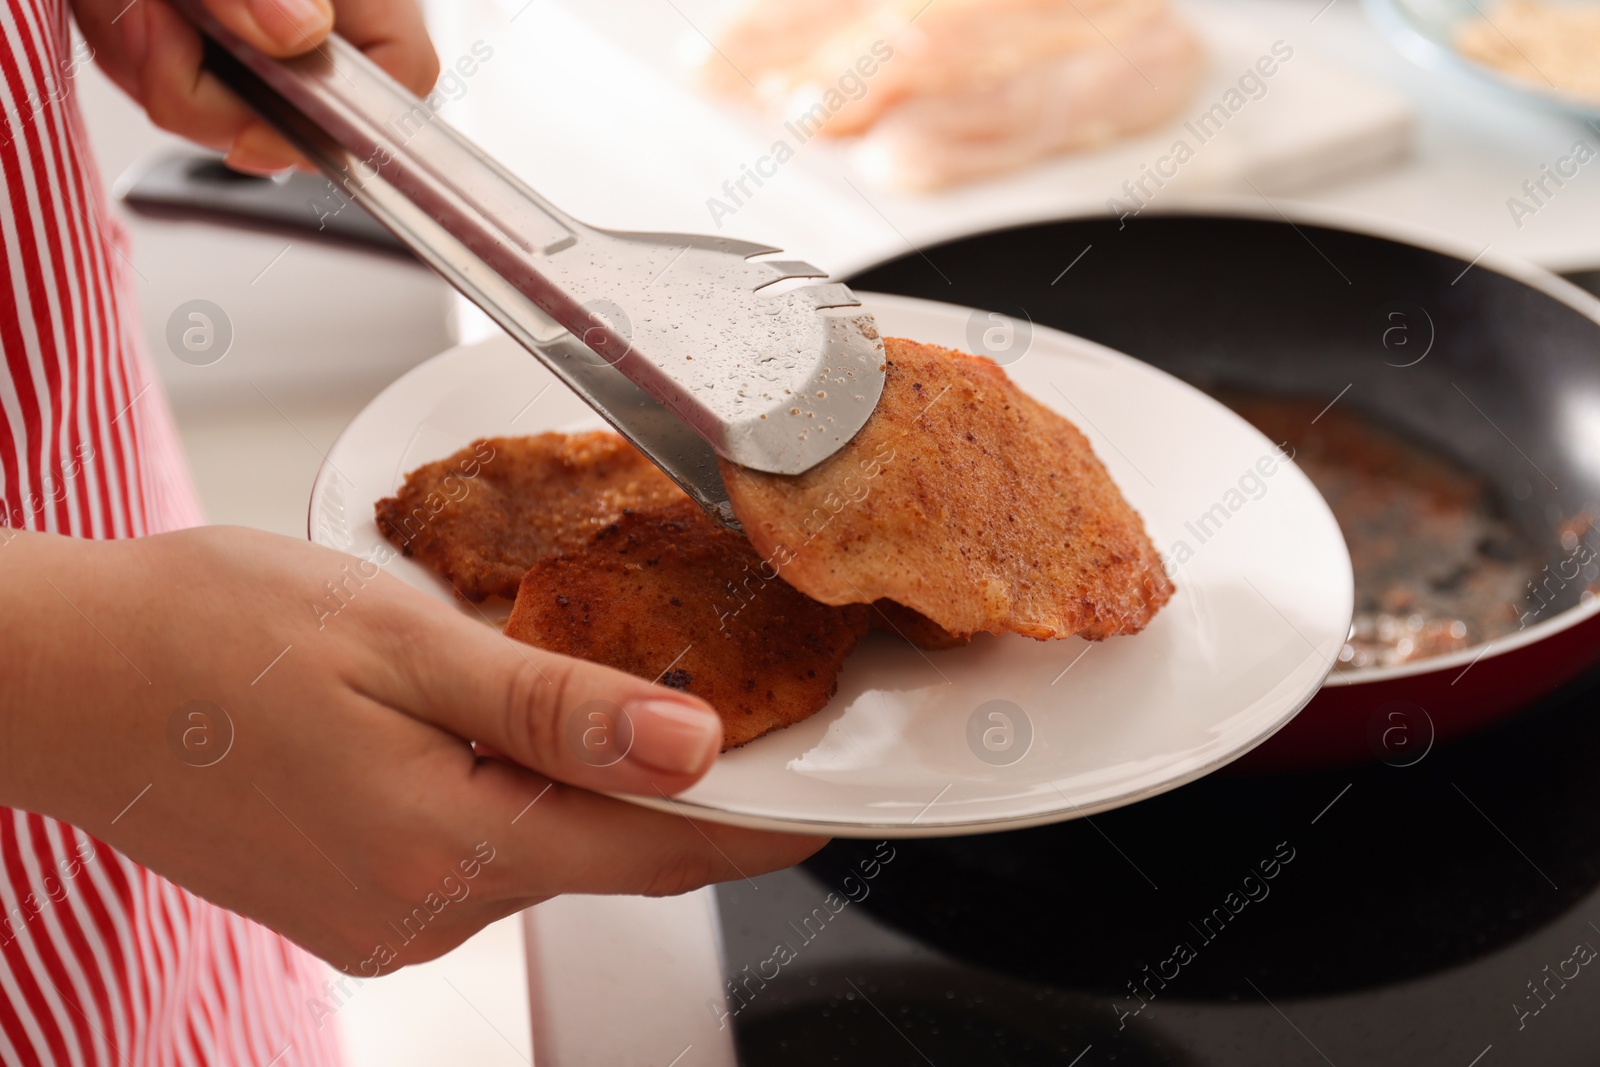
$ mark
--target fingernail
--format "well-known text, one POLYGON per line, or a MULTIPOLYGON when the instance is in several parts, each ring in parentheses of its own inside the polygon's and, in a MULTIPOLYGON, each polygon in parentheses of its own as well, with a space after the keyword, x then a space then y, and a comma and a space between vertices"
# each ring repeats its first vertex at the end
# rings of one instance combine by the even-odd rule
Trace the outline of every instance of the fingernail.
POLYGON ((311 40, 317 40, 331 27, 331 14, 327 6, 317 0, 251 0, 251 10, 257 22, 268 35, 285 48, 298 52, 308 49, 311 40))
POLYGON ((720 721, 714 713, 672 700, 648 699, 627 705, 626 711, 633 728, 633 739, 628 758, 655 770, 673 774, 698 774, 708 768, 721 746, 722 732, 720 721))

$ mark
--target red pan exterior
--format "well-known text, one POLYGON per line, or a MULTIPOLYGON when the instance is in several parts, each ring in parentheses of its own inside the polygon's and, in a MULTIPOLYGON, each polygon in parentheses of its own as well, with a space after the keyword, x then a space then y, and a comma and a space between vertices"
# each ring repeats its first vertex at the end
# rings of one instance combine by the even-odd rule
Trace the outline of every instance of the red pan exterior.
POLYGON ((1468 735, 1529 706, 1600 661, 1600 616, 1599 612, 1578 623, 1504 654, 1484 657, 1473 665, 1371 682, 1325 686, 1295 718, 1272 737, 1229 767, 1239 773, 1284 773, 1364 764, 1376 759, 1402 766, 1420 759, 1430 746, 1468 735))

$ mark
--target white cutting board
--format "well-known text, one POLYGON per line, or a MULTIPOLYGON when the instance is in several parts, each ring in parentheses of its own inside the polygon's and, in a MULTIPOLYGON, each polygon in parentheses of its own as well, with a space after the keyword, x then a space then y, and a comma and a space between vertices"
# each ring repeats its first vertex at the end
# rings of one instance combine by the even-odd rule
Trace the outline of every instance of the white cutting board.
MULTIPOLYGON (((1393 160, 1409 145, 1411 111, 1403 98, 1311 56, 1303 46, 1300 42, 1284 41, 1295 53, 1267 83, 1267 95, 1247 103, 1180 174, 1179 184, 1203 193, 1250 191, 1246 178, 1268 193, 1289 192, 1393 160)), ((1210 58, 1209 73, 1188 107, 1163 129, 1092 152, 1066 156, 1012 175, 978 183, 966 191, 909 197, 939 211, 971 199, 1037 194, 1051 203, 1065 192, 1090 190, 1111 196, 1125 179, 1139 177, 1141 163, 1153 163, 1180 137, 1197 146, 1198 138, 1182 126, 1217 101, 1279 39, 1242 16, 1195 3, 1178 5, 1206 42, 1210 58)), ((674 0, 673 4, 621 0, 557 0, 664 81, 692 85, 693 67, 707 55, 721 25, 744 5, 742 0, 674 0)), ((843 172, 861 184, 868 176, 850 170, 843 145, 812 141, 796 162, 825 174, 843 172)), ((774 123, 757 121, 738 109, 718 107, 725 118, 755 133, 783 134, 774 123)))
POLYGON ((1191 195, 1237 192, 1273 197, 1300 193, 1390 164, 1405 156, 1412 138, 1412 110, 1403 98, 1315 55, 1313 27, 1286 42, 1295 52, 1267 82, 1266 96, 1248 102, 1203 147, 1183 123, 1205 112, 1283 36, 1235 13, 1188 0, 1182 10, 1208 43, 1210 72, 1188 106, 1164 129, 1090 153, 1059 157, 1019 172, 931 194, 905 194, 877 187, 850 166, 845 146, 813 138, 731 217, 715 220, 707 202, 786 134, 780 122, 752 116, 696 89, 690 71, 733 6, 729 0, 463 0, 428 11, 445 59, 483 39, 497 51, 444 113, 560 206, 587 222, 624 228, 721 233, 771 242, 838 270, 958 233, 1054 214, 1106 210, 1109 196, 1129 200, 1121 188, 1184 138, 1198 151, 1155 196, 1164 207, 1191 195))
POLYGON ((1189 0, 1181 9, 1209 46, 1211 67, 1191 103, 1164 129, 1086 154, 1066 155, 1012 174, 930 194, 901 194, 875 186, 851 168, 844 145, 814 137, 735 214, 718 225, 706 202, 785 135, 781 123, 728 106, 696 89, 690 71, 732 6, 729 0, 465 0, 429 8, 443 56, 487 39, 497 52, 444 115, 473 134, 532 185, 579 218, 605 226, 716 232, 778 244, 837 270, 953 234, 1051 214, 1106 210, 1107 197, 1123 197, 1122 182, 1137 179, 1182 137, 1198 152, 1156 196, 1163 207, 1188 195, 1230 193, 1292 195, 1397 162, 1411 145, 1411 109, 1405 99, 1315 55, 1315 26, 1287 41, 1294 53, 1267 82, 1267 95, 1246 103, 1203 147, 1183 124, 1215 103, 1282 35, 1233 12, 1189 0))

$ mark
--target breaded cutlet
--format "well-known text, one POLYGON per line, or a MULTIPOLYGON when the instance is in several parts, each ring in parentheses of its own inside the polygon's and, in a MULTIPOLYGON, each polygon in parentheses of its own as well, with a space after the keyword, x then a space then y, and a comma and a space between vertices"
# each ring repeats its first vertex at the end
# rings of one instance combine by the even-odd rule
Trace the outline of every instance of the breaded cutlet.
POLYGON ((1023 393, 994 362, 953 350, 886 337, 887 369, 883 394, 871 419, 843 449, 799 476, 773 475, 721 463, 735 513, 758 553, 785 561, 781 573, 795 588, 824 603, 842 605, 888 599, 926 618, 954 638, 984 631, 1048 639, 1079 635, 1089 639, 1139 632, 1175 591, 1138 514, 1123 496, 1081 432, 1059 414, 1023 393))
POLYGON ((632 510, 688 499, 683 491, 632 445, 610 430, 571 434, 553 433, 479 440, 450 456, 412 471, 394 497, 381 500, 375 505, 378 529, 407 556, 423 561, 448 581, 462 598, 477 602, 494 595, 514 597, 525 571, 539 559, 562 548, 584 545, 595 532, 632 510))
POLYGON ((723 719, 725 750, 804 719, 821 709, 833 695, 844 660, 868 628, 869 606, 823 606, 779 579, 745 539, 712 522, 697 505, 687 499, 631 512, 598 531, 586 545, 543 558, 525 573, 506 635, 547 650, 603 664, 702 697, 723 719))

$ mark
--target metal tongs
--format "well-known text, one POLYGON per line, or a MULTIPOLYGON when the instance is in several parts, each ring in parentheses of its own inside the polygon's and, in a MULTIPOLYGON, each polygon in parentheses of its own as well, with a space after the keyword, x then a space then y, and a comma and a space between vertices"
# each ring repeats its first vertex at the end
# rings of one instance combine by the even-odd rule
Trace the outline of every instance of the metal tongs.
POLYGON ((502 327, 723 523, 736 527, 715 456, 761 471, 798 475, 847 444, 872 414, 884 384, 884 347, 872 320, 846 285, 829 283, 768 289, 786 279, 822 279, 827 273, 801 260, 757 259, 778 249, 712 236, 613 232, 581 224, 540 197, 335 33, 312 53, 284 61, 249 46, 214 19, 199 0, 176 0, 176 5, 207 37, 207 67, 282 133, 340 189, 502 327))

